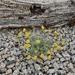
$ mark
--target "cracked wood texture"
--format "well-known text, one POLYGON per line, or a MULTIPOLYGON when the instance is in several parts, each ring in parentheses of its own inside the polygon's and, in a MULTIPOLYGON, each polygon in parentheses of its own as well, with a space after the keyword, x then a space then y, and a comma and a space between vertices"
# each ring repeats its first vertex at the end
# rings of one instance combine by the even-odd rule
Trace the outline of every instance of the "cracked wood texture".
POLYGON ((69 23, 70 19, 71 19, 75 20, 75 3, 74 5, 75 0, 0 0, 0 28, 13 27, 21 27, 40 26, 43 24, 46 26, 50 26, 55 27, 66 25, 69 23), (31 8, 35 7, 34 6, 34 4, 37 8, 35 10, 33 9, 31 10, 39 12, 40 13, 41 10, 44 9, 46 10, 42 13, 41 14, 36 13, 32 13, 30 9, 31 8), (37 10, 38 9, 40 10, 37 10))

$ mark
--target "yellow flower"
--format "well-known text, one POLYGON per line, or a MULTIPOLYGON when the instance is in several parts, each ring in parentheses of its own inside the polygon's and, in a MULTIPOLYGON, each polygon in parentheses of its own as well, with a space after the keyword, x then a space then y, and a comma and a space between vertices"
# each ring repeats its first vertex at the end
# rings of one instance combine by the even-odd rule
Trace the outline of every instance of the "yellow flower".
POLYGON ((61 50, 63 48, 61 46, 57 46, 56 49, 57 50, 61 50))
POLYGON ((59 45, 56 43, 53 44, 55 48, 57 46, 59 45))
POLYGON ((35 57, 32 59, 37 60, 37 56, 33 56, 35 57))
POLYGON ((35 26, 32 26, 33 29, 35 29, 35 26))
POLYGON ((30 48, 32 46, 29 44, 24 44, 24 47, 26 47, 30 48))
POLYGON ((34 53, 37 53, 37 50, 34 50, 34 53))
POLYGON ((26 43, 30 43, 30 39, 29 41, 27 38, 26 43))
POLYGON ((44 30, 44 32, 47 32, 47 30, 44 30))
POLYGON ((41 28, 43 30, 46 28, 42 25, 41 28))
POLYGON ((53 52, 53 48, 50 48, 50 51, 53 52))
POLYGON ((62 41, 61 44, 64 45, 65 45, 65 41, 62 41))
POLYGON ((35 42, 39 44, 41 41, 39 40, 35 40, 37 41, 35 42))
POLYGON ((47 55, 47 59, 50 60, 51 58, 50 54, 48 57, 47 55))
POLYGON ((52 29, 49 29, 50 34, 52 31, 52 29))
POLYGON ((44 58, 44 54, 40 54, 40 57, 43 58, 44 58))
POLYGON ((29 55, 28 54, 27 59, 31 59, 31 55, 29 55))
POLYGON ((57 38, 55 35, 54 37, 55 41, 57 38))
POLYGON ((55 34, 59 36, 61 34, 57 31, 55 31, 55 34))
POLYGON ((26 31, 26 27, 25 29, 24 27, 22 31, 25 32, 26 31))
POLYGON ((28 37, 30 34, 30 32, 25 32, 25 36, 28 37))
POLYGON ((45 45, 48 46, 48 44, 45 45))
POLYGON ((20 37, 22 35, 22 31, 18 33, 18 37, 20 37))
POLYGON ((51 51, 49 50, 48 49, 47 54, 51 54, 51 51))

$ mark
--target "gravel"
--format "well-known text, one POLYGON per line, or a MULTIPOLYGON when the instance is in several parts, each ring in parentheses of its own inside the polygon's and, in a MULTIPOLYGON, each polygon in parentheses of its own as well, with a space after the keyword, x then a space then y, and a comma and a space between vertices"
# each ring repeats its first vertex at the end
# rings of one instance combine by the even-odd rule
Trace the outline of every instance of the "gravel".
MULTIPOLYGON (((52 58, 51 60, 47 60, 47 59, 46 55, 44 59, 39 59, 35 61, 33 59, 27 60, 25 57, 28 53, 23 46, 23 42, 24 42, 23 38, 20 39, 20 41, 18 41, 15 39, 17 35, 22 29, 0 29, 0 75, 75 75, 75 26, 73 27, 63 26, 65 27, 53 28, 52 27, 53 32, 46 36, 47 37, 51 37, 51 39, 54 35, 54 32, 56 30, 60 32, 60 35, 58 39, 57 40, 58 43, 62 40, 66 41, 66 43, 64 47, 63 46, 62 50, 58 51, 56 51, 53 53, 52 54, 52 58)), ((33 31, 34 35, 36 33, 40 36, 44 35, 38 27, 37 29, 33 31)), ((56 42, 55 39, 54 42, 56 42)), ((32 29, 27 29, 30 30, 32 29)), ((46 32, 45 34, 47 34, 46 32)))

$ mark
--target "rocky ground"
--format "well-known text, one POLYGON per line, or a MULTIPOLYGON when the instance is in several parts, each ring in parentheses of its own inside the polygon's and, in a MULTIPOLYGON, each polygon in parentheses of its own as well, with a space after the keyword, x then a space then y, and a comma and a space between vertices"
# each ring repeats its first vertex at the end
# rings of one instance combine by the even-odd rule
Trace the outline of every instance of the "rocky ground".
MULTIPOLYGON (((17 36, 18 32, 22 30, 23 29, 0 29, 0 75, 75 75, 75 26, 73 27, 63 26, 65 27, 53 28, 52 29, 52 30, 56 30, 60 32, 61 36, 60 35, 58 40, 62 40, 62 39, 66 41, 66 44, 61 51, 54 53, 54 56, 58 56, 54 58, 53 58, 50 60, 44 60, 40 59, 36 61, 35 61, 31 59, 29 60, 25 59, 24 55, 22 54, 26 52, 23 46, 24 45, 19 44, 16 40, 15 37, 17 36)), ((39 28, 37 31, 39 32, 39 28)), ((52 34, 53 36, 53 33, 52 34)), ((41 37, 41 34, 40 35, 41 37)))

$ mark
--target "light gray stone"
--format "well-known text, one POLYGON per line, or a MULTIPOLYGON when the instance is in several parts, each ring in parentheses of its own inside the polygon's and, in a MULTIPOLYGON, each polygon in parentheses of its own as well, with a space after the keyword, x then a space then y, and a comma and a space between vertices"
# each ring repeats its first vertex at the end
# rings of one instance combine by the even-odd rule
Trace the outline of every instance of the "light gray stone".
POLYGON ((62 57, 61 59, 60 57, 60 61, 63 62, 66 60, 62 57))
POLYGON ((23 74, 28 75, 28 70, 26 69, 24 69, 22 70, 23 74))
POLYGON ((12 73, 12 69, 8 69, 6 72, 6 75, 8 75, 12 73))
POLYGON ((55 69, 50 69, 46 72, 49 74, 51 74, 55 72, 55 69))
POLYGON ((0 66, 2 67, 0 68, 5 68, 6 65, 3 61, 0 66))
POLYGON ((36 64, 33 66, 35 66, 35 70, 38 71, 41 69, 40 65, 36 64))

